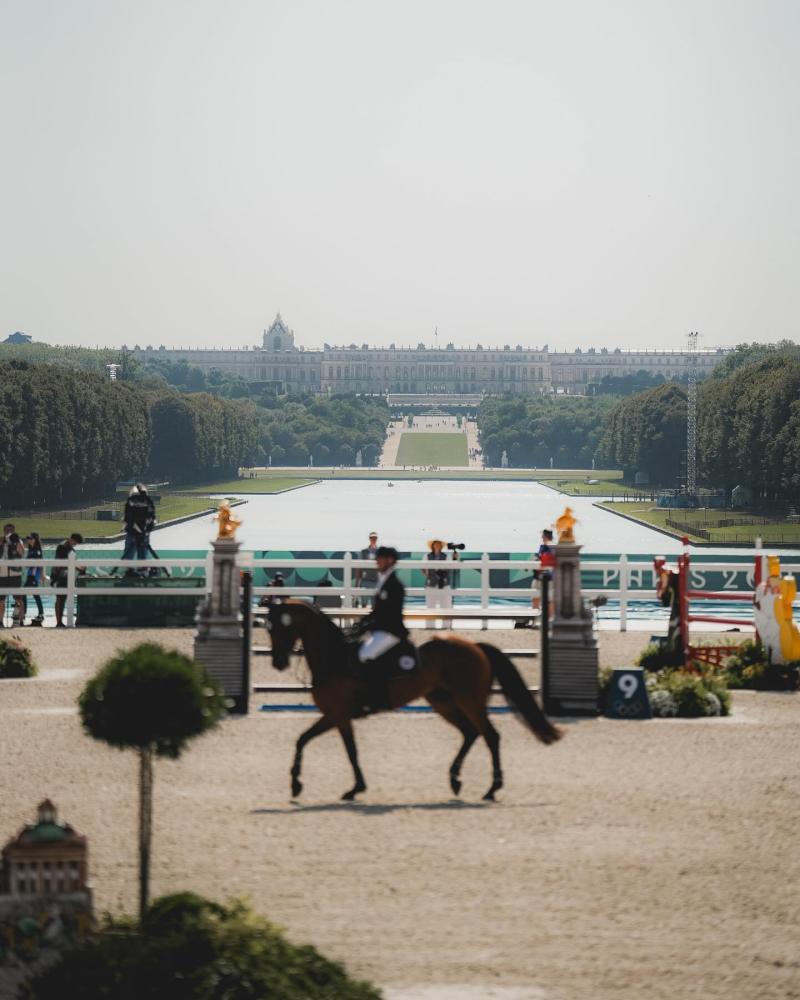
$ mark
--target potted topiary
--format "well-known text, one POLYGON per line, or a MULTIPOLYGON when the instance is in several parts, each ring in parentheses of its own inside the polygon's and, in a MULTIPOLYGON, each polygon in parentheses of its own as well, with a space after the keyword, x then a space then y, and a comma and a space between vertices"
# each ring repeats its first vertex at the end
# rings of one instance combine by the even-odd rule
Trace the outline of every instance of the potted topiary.
POLYGON ((190 739, 213 728, 225 713, 225 701, 216 682, 208 676, 204 668, 179 652, 167 650, 158 644, 144 643, 113 658, 87 683, 78 700, 82 725, 89 735, 120 749, 133 748, 139 753, 139 862, 139 912, 142 919, 148 906, 150 857, 152 833, 152 808, 153 756, 178 758, 190 739))
POLYGON ((13 636, 6 639, 0 639, 0 679, 23 678, 35 676, 38 671, 30 650, 17 638, 13 636))

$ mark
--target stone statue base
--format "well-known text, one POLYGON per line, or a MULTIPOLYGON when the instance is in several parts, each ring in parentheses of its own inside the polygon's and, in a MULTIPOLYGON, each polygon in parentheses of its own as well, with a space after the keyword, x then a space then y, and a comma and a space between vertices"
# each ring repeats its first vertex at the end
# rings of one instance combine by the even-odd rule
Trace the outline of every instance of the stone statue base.
POLYGON ((236 558, 241 543, 232 539, 218 539, 212 542, 214 552, 210 595, 201 605, 197 613, 193 656, 221 686, 225 696, 233 701, 228 711, 238 714, 246 714, 249 706, 249 693, 248 684, 250 651, 247 647, 241 603, 241 590, 236 558))
POLYGON ((592 612, 586 606, 582 597, 580 579, 580 545, 573 542, 559 542, 554 548, 556 560, 553 582, 554 615, 550 627, 547 711, 556 715, 596 715, 598 711, 599 695, 598 679, 599 657, 592 612))

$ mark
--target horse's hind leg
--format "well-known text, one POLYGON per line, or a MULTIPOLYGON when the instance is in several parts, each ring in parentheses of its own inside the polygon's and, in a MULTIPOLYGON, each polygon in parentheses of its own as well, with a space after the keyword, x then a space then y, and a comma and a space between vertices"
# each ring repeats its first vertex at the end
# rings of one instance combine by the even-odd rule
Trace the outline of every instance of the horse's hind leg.
POLYGON ((460 778, 461 767, 465 758, 478 736, 478 731, 458 707, 451 701, 438 697, 436 693, 432 693, 427 699, 434 709, 461 732, 463 739, 463 743, 451 765, 449 773, 450 786, 454 795, 459 795, 462 785, 460 778))
POLYGON ((484 738, 491 753, 493 771, 492 784, 482 799, 494 802, 495 794, 503 785, 503 779, 500 755, 500 737, 498 732, 492 724, 487 715, 485 709, 478 709, 463 705, 463 711, 484 738))
POLYGON ((488 718, 484 714, 482 733, 491 753, 493 770, 492 784, 483 799, 489 801, 494 801, 496 791, 503 787, 503 779, 499 749, 500 737, 498 732, 488 718))
POLYGON ((301 734, 296 743, 296 750, 291 772, 292 786, 292 797, 297 798, 300 794, 303 787, 300 779, 303 751, 308 742, 332 728, 334 724, 328 717, 324 716, 301 734))
POLYGON ((351 723, 348 721, 339 725, 339 729, 354 773, 355 781, 355 786, 342 796, 342 800, 346 801, 350 801, 354 800, 356 795, 366 790, 366 784, 358 762, 358 754, 353 731, 351 723))

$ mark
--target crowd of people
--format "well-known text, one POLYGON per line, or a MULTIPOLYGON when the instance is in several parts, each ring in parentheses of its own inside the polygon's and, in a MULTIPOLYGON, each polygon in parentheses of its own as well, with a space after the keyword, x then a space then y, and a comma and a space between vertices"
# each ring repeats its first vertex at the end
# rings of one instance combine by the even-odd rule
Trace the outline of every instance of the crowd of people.
MULTIPOLYGON (((37 612, 27 622, 30 597, 26 594, 3 594, 3 608, 0 617, 0 627, 42 626, 45 618, 43 602, 38 590, 46 583, 45 567, 14 565, 21 560, 43 560, 43 553, 40 535, 35 531, 21 538, 13 522, 4 524, 0 553, 0 588, 10 590, 31 589, 30 599, 37 612)), ((150 543, 150 534, 156 523, 155 504, 144 483, 137 483, 130 491, 124 509, 125 538, 122 560, 142 560, 156 557, 150 543)), ((82 534, 75 532, 56 546, 54 559, 66 560, 83 541, 82 534)), ((50 569, 49 582, 52 587, 63 588, 67 587, 68 567, 55 565, 50 569)), ((62 594, 55 597, 55 611, 56 627, 66 627, 63 620, 67 596, 62 594)), ((132 569, 126 575, 147 575, 152 571, 132 569)))
MULTIPOLYGON (((36 608, 36 613, 27 624, 36 627, 42 627, 44 620, 44 605, 37 590, 43 585, 45 578, 44 566, 16 566, 19 560, 43 560, 43 553, 40 537, 37 532, 32 532, 23 538, 18 534, 14 523, 8 523, 4 526, 0 554, 0 587, 10 590, 29 589, 33 592, 30 596, 36 608)), ((0 628, 5 627, 7 610, 11 604, 11 627, 25 626, 28 609, 28 595, 18 593, 3 595, 3 613, 0 617, 0 628)), ((79 533, 74 533, 56 547, 55 560, 68 559, 70 554, 84 539, 79 533)), ((50 584, 54 587, 65 587, 67 582, 67 567, 53 566, 50 575, 50 584)), ((66 600, 66 595, 57 595, 55 599, 56 627, 65 627, 63 617, 66 600)))

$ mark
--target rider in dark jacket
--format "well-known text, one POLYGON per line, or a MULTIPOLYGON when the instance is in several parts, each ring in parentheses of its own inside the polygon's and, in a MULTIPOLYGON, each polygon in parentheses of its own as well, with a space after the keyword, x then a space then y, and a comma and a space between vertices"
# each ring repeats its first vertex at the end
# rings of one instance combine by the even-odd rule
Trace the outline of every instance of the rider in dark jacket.
POLYGON ((363 662, 376 659, 408 636, 408 632, 403 621, 403 607, 405 591, 394 570, 398 557, 397 549, 381 546, 376 552, 376 562, 378 570, 378 579, 371 612, 361 623, 359 631, 363 633, 369 633, 369 637, 359 650, 359 659, 363 662))

